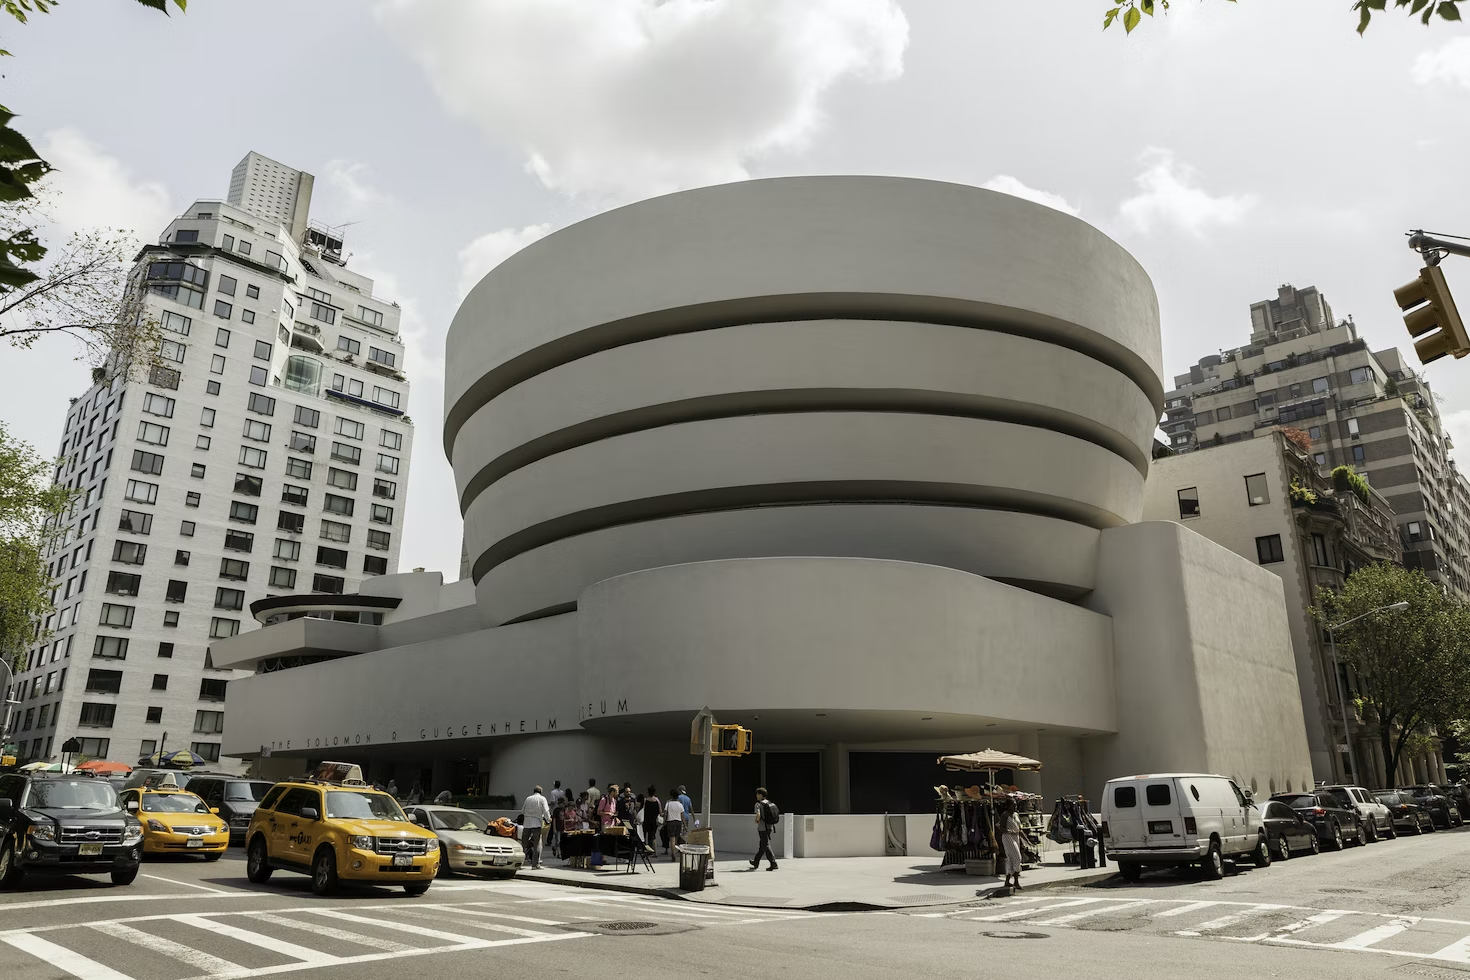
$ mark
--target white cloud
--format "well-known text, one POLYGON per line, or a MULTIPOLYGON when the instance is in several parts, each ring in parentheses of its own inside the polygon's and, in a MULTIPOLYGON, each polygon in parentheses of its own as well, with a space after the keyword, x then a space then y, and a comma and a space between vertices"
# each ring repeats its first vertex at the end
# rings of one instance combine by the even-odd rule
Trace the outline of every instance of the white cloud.
POLYGON ((1198 186, 1196 173, 1190 166, 1177 162, 1171 150, 1150 146, 1139 158, 1144 170, 1134 179, 1141 192, 1123 201, 1119 208, 1120 217, 1138 231, 1146 233, 1161 225, 1172 225, 1191 234, 1202 234, 1209 225, 1231 225, 1239 222, 1256 204, 1256 196, 1249 194, 1212 195, 1198 186))
POLYGON ((1079 215, 1079 210, 1060 195, 1028 186, 1014 176, 1003 174, 995 176, 983 183, 982 187, 1034 202, 1074 216, 1079 215))
POLYGON ((489 271, 514 254, 553 231, 555 226, 549 223, 542 223, 517 228, 506 228, 484 234, 471 241, 458 252, 460 266, 459 296, 461 300, 489 271))
POLYGON ((153 241, 179 212, 171 204, 167 189, 160 182, 143 180, 132 174, 118 158, 110 155, 76 129, 62 128, 45 133, 37 144, 37 151, 54 167, 44 184, 57 195, 44 206, 52 220, 45 222, 41 233, 48 245, 60 246, 72 232, 86 228, 112 228, 130 231, 139 241, 153 241))
POLYGON ((323 169, 323 175, 330 187, 340 194, 349 207, 362 208, 381 206, 391 201, 390 196, 375 186, 370 180, 368 164, 362 162, 335 159, 328 162, 323 169))
POLYGON ((1470 90, 1470 38, 1461 37, 1449 41, 1437 49, 1419 54, 1411 70, 1413 81, 1421 85, 1428 85, 1440 82, 1455 84, 1470 90))
POLYGON ((513 142, 525 153, 527 169, 550 189, 605 199, 628 199, 698 185, 745 179, 748 165, 769 151, 804 146, 820 127, 824 93, 843 79, 886 81, 901 76, 909 23, 895 0, 489 0, 474 5, 452 0, 386 0, 376 9, 381 23, 417 55, 440 97, 452 111, 476 123, 493 139, 513 142))

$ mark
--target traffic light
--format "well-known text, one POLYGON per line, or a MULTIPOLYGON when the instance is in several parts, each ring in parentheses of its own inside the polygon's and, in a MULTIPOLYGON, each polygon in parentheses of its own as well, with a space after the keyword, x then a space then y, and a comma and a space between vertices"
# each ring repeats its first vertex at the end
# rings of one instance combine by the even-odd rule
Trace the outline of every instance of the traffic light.
POLYGON ((753 750, 753 732, 737 725, 713 725, 712 730, 712 755, 721 756, 734 756, 751 754, 753 750))
POLYGON ((1394 291, 1395 300, 1404 312, 1404 321, 1410 335, 1415 338, 1430 334, 1422 340, 1415 339, 1415 349, 1423 365, 1451 353, 1458 358, 1470 353, 1470 338, 1456 308, 1442 272, 1436 264, 1421 269, 1418 278, 1394 291))

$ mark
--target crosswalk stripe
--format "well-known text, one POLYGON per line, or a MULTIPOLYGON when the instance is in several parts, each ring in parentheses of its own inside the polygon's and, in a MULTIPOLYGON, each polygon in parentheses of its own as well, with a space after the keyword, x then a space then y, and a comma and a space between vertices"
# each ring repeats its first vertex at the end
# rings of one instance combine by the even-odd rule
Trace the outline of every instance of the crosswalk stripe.
POLYGON ((209 933, 235 939, 250 945, 270 950, 312 965, 325 965, 337 962, 338 958, 317 950, 291 943, 260 933, 248 930, 201 915, 190 914, 173 917, 175 921, 194 927, 209 933))
POLYGON ((133 980, 130 977, 87 957, 33 934, 19 933, 5 936, 4 942, 82 980, 133 980))
POLYGON ((280 926, 308 931, 313 934, 391 952, 400 952, 416 949, 414 947, 394 941, 324 925, 314 922, 308 923, 273 913, 251 913, 250 918, 280 926))
POLYGON ((1081 911, 1041 920, 1029 920, 1030 924, 1047 926, 1064 925, 1096 915, 1119 912, 1149 904, 1153 904, 1153 900, 1140 899, 1128 901, 1123 903, 1085 909, 1081 911))
POLYGON ((1327 944, 1329 948, 1346 949, 1365 949, 1405 931, 1418 920, 1412 917, 1405 917, 1386 924, 1374 927, 1340 942, 1327 944))
POLYGON ((1466 937, 1435 952, 1427 955, 1432 958, 1462 963, 1470 963, 1470 937, 1466 937))
POLYGON ((1215 901, 1195 901, 1156 913, 1155 918, 1167 918, 1186 914, 1221 904, 1215 901))
POLYGON ((441 940, 460 945, 473 945, 486 942, 479 938, 365 916, 356 915, 339 910, 314 910, 312 914, 388 929, 441 940))
POLYGON ((90 924, 86 927, 108 936, 143 948, 151 952, 159 952, 204 972, 214 974, 238 971, 245 968, 236 963, 160 936, 118 923, 105 922, 90 924))
POLYGON ((1217 931, 1237 924, 1261 912, 1278 910, 1289 906, 1260 904, 1251 906, 1200 924, 1191 929, 1175 931, 1175 935, 1196 937, 1205 932, 1217 931))
POLYGON ((1058 902, 1048 905, 1037 906, 991 915, 971 917, 971 921, 986 922, 1000 922, 1023 918, 1032 915, 1049 911, 1101 902, 1100 898, 1082 898, 1058 902))
POLYGON ((494 917, 471 909, 453 907, 444 910, 422 911, 412 909, 402 910, 409 916, 433 921, 446 915, 453 916, 470 916, 476 918, 466 924, 480 928, 512 935, 527 937, 535 937, 547 935, 544 931, 531 930, 496 922, 477 921, 481 917, 494 917))
POLYGON ((1352 913, 1346 910, 1327 910, 1277 928, 1258 937, 1246 937, 1241 941, 1254 941, 1258 939, 1278 939, 1290 937, 1306 929, 1329 923, 1352 913))

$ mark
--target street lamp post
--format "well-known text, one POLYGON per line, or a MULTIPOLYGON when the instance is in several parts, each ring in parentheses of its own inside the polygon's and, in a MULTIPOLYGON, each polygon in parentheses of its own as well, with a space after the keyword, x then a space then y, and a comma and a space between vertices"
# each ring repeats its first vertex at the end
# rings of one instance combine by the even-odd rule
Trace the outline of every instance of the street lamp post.
POLYGON ((1355 781, 1362 782, 1362 777, 1356 762, 1356 756, 1348 723, 1342 678, 1335 647, 1335 632, 1373 614, 1390 611, 1403 611, 1409 607, 1408 601, 1401 601, 1373 609, 1340 623, 1327 626, 1330 654, 1344 732, 1344 742, 1347 747, 1349 764, 1355 781))

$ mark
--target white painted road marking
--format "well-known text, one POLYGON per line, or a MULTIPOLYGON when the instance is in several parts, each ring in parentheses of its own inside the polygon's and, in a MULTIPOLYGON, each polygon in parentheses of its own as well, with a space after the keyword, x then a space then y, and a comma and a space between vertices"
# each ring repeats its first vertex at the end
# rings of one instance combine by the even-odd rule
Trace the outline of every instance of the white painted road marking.
POLYGON ((253 919, 292 929, 303 930, 313 934, 342 941, 384 950, 390 952, 402 952, 417 949, 415 947, 363 933, 354 932, 313 922, 309 922, 267 912, 255 912, 249 914, 253 919))
POLYGON ((1405 931, 1418 921, 1416 917, 1405 917, 1386 924, 1374 927, 1340 942, 1331 944, 1334 948, 1347 949, 1366 949, 1382 941, 1397 935, 1405 931))
POLYGON ((1246 908, 1197 925, 1194 929, 1176 931, 1175 935, 1190 937, 1197 937, 1206 932, 1211 932, 1226 929, 1262 912, 1282 910, 1290 906, 1266 904, 1254 904, 1246 908))
POLYGON ((3 941, 14 947, 30 954, 45 962, 82 980, 133 980, 125 974, 120 973, 96 961, 36 935, 22 933, 3 937, 3 941))
POLYGON ((221 921, 215 918, 198 915, 182 915, 174 917, 175 921, 203 930, 208 933, 232 938, 250 945, 273 951, 300 961, 295 966, 299 967, 303 964, 324 965, 335 962, 337 958, 317 950, 284 941, 271 936, 241 928, 221 921))

